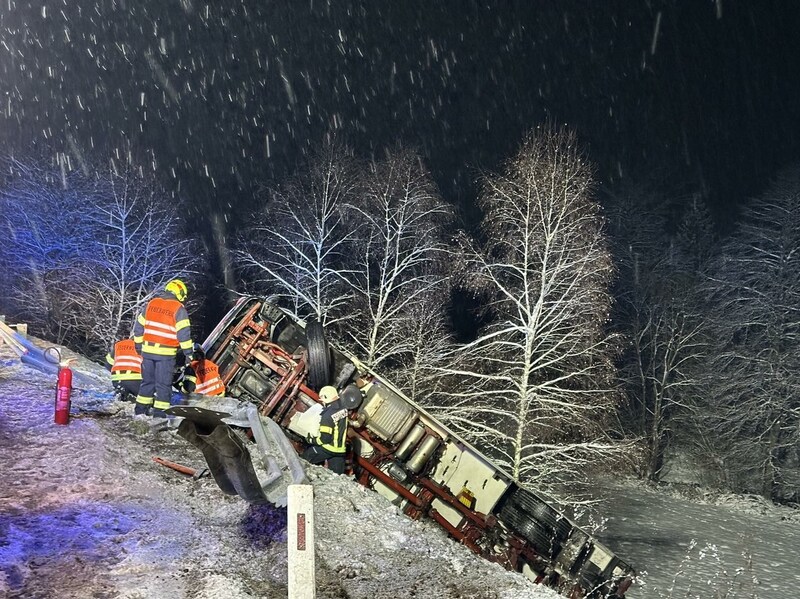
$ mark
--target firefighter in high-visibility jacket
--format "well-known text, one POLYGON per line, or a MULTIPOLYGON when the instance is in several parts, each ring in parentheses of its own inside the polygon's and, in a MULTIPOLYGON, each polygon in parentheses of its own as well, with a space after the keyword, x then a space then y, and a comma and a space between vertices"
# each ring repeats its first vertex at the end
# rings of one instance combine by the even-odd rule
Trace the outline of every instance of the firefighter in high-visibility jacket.
POLYGON ((188 291, 186 284, 177 278, 167 283, 163 291, 150 300, 134 325, 134 340, 142 358, 142 380, 139 393, 136 399, 135 415, 149 414, 157 418, 166 416, 164 410, 169 408, 172 392, 172 384, 177 352, 183 352, 187 363, 193 359, 193 343, 188 313, 183 303, 187 299, 188 291))
POLYGON ((323 386, 319 392, 319 399, 324 406, 320 416, 319 436, 315 437, 310 435, 307 440, 311 445, 303 452, 302 457, 313 464, 322 464, 326 462, 328 469, 338 474, 343 474, 345 470, 346 438, 348 423, 348 411, 341 403, 337 389, 332 386, 323 386))
POLYGON ((216 363, 206 357, 202 347, 198 343, 194 347, 194 354, 195 360, 188 365, 185 370, 182 381, 182 390, 186 393, 195 393, 213 396, 225 396, 225 386, 220 376, 219 369, 216 363))
POLYGON ((135 343, 132 338, 119 340, 106 356, 106 365, 111 373, 112 384, 119 399, 123 401, 133 401, 138 396, 142 379, 142 357, 136 350, 135 343))

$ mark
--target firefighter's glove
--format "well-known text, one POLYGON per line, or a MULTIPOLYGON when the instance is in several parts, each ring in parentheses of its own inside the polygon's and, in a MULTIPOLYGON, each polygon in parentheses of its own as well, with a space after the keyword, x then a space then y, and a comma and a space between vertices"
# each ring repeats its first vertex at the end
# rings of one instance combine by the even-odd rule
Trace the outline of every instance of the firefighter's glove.
POLYGON ((182 383, 183 393, 191 393, 195 391, 196 385, 196 374, 191 366, 187 365, 184 369, 182 383))
POLYGON ((180 389, 185 375, 185 371, 183 366, 177 366, 173 372, 172 386, 177 389, 180 389))

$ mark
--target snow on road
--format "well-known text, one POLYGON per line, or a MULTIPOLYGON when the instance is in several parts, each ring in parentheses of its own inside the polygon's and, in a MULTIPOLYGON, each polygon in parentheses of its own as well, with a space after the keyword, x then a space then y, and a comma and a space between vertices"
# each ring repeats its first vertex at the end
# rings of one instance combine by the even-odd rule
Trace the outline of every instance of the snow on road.
MULTIPOLYGON (((240 499, 224 495, 210 478, 193 479, 151 462, 155 455, 194 467, 204 466, 200 453, 172 432, 151 433, 147 427, 131 418, 132 406, 112 401, 110 384, 92 388, 77 388, 73 393, 73 419, 67 427, 53 424, 54 377, 22 365, 7 346, 0 345, 0 597, 56 599, 243 599, 287 596, 286 513, 280 508, 249 506, 240 499)), ((409 597, 512 599, 553 599, 557 594, 477 557, 448 538, 435 524, 408 520, 386 500, 349 479, 309 465, 309 478, 315 483, 317 598, 389 599, 409 597)), ((103 376, 103 368, 82 359, 77 367, 103 376)))

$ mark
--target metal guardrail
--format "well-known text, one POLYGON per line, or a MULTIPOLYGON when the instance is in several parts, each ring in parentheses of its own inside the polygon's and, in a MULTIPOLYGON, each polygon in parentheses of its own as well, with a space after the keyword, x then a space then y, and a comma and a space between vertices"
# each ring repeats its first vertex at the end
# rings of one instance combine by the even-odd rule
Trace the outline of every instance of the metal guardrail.
POLYGON ((27 337, 27 324, 25 328, 26 334, 22 334, 19 330, 15 330, 9 325, 4 322, 0 321, 0 339, 11 346, 12 350, 20 357, 21 362, 47 374, 57 376, 61 367, 69 365, 72 370, 74 376, 89 385, 97 385, 100 381, 95 377, 77 370, 71 360, 62 360, 60 351, 54 345, 43 350, 27 337))

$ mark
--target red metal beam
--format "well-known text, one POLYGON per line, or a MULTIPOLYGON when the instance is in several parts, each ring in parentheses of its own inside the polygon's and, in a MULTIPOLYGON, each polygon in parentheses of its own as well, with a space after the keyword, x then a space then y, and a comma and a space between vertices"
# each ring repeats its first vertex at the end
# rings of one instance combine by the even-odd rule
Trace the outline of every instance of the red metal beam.
POLYGON ((361 456, 356 456, 356 461, 358 465, 366 470, 372 475, 384 484, 414 505, 421 508, 426 507, 421 499, 415 495, 373 464, 361 456))
POLYGON ((483 554, 480 546, 470 539, 462 532, 447 521, 439 512, 434 509, 429 511, 429 516, 442 526, 451 536, 457 539, 461 543, 468 547, 477 554, 483 554))

